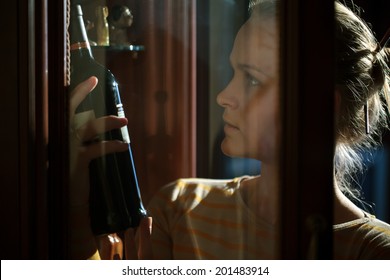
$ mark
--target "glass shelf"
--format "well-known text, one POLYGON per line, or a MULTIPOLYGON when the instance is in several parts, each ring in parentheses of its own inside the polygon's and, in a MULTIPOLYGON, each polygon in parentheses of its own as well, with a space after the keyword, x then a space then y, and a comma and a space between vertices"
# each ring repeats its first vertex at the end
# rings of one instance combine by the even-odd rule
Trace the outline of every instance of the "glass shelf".
POLYGON ((144 49, 146 48, 142 45, 113 45, 111 46, 91 46, 92 48, 93 49, 111 51, 131 51, 138 52, 146 50, 144 49))

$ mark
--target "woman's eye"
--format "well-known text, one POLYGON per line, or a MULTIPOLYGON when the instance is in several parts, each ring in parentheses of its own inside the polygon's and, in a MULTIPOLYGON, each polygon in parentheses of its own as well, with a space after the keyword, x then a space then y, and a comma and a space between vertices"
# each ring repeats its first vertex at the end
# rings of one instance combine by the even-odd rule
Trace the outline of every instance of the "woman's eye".
POLYGON ((248 73, 244 74, 246 75, 246 81, 248 86, 256 86, 260 85, 260 81, 258 80, 248 73))

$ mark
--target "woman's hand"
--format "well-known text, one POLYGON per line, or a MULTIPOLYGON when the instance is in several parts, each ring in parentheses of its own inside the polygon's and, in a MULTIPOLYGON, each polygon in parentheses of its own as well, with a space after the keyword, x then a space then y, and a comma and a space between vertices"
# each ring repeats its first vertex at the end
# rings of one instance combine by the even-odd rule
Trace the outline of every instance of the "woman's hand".
POLYGON ((92 77, 79 84, 70 94, 70 151, 70 205, 78 206, 88 204, 89 194, 89 173, 88 166, 91 160, 110 153, 127 151, 129 144, 119 141, 95 141, 99 135, 105 132, 123 127, 128 123, 126 118, 120 118, 116 116, 107 116, 95 119, 92 113, 91 118, 81 122, 75 115, 76 109, 87 96, 96 86, 98 82, 96 77, 92 77))
POLYGON ((130 229, 126 230, 124 235, 125 239, 124 246, 125 244, 125 259, 153 259, 153 255, 151 242, 152 224, 152 217, 146 217, 141 220, 139 227, 135 229, 130 229))

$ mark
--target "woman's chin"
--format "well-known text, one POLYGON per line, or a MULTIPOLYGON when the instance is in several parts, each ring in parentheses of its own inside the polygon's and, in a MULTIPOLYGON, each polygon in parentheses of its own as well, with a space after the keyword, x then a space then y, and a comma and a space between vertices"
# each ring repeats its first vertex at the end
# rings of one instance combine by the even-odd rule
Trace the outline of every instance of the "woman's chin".
POLYGON ((225 138, 222 142, 221 145, 221 149, 224 155, 231 157, 242 157, 243 155, 242 151, 241 153, 240 153, 238 145, 233 145, 235 144, 231 141, 225 138))

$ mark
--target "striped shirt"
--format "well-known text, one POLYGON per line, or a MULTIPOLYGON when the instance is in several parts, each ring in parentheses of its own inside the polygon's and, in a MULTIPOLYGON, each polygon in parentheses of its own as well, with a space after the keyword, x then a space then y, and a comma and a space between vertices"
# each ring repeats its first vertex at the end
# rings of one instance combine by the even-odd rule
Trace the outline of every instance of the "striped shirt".
MULTIPOLYGON (((275 226, 259 219, 254 214, 246 205, 241 196, 239 189, 241 180, 249 177, 239 177, 232 180, 198 179, 181 179, 170 184, 163 188, 158 192, 149 205, 149 212, 153 219, 152 243, 154 258, 159 259, 277 259, 277 250, 276 243, 278 236, 275 226)), ((370 259, 381 258, 390 259, 390 225, 383 223, 371 215, 365 218, 334 226, 334 256, 338 259, 370 259)))

